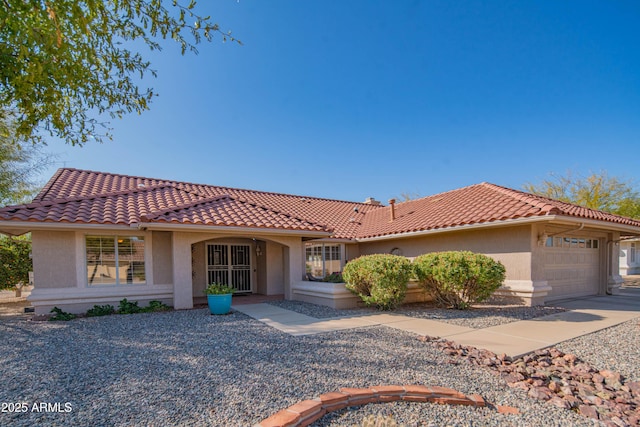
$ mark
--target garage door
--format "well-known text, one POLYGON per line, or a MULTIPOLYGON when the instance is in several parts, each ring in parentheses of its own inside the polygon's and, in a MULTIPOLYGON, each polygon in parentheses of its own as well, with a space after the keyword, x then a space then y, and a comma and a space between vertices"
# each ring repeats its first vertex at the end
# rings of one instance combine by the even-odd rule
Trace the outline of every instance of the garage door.
POLYGON ((547 295, 546 300, 554 300, 580 296, 593 295, 598 294, 600 281, 600 261, 601 245, 597 238, 556 236, 547 238, 545 249, 545 276, 548 284, 552 289, 547 295))

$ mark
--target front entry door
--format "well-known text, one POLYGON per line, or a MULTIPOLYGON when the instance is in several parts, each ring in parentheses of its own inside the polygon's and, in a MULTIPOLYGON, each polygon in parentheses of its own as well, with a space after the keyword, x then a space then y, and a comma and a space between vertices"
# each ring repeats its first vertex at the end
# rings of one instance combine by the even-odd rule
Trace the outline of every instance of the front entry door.
POLYGON ((250 245, 246 244, 209 244, 207 252, 208 270, 208 284, 215 282, 225 284, 234 287, 237 292, 252 292, 251 279, 251 258, 250 245))

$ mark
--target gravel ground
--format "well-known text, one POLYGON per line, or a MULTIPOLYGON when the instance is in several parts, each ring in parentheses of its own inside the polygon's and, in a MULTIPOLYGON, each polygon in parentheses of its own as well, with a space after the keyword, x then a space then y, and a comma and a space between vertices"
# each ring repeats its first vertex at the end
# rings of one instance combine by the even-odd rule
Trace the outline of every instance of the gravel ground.
POLYGON ((560 343, 556 346, 561 352, 574 354, 583 360, 601 369, 609 369, 620 373, 627 381, 640 381, 640 319, 635 319, 613 327, 560 343))
MULTIPOLYGON (((427 303, 405 304, 392 312, 412 317, 430 319, 472 328, 479 329, 495 326, 516 321, 530 319, 566 311, 565 309, 558 307, 547 307, 543 306, 527 307, 516 305, 499 305, 479 304, 468 310, 455 310, 439 308, 427 303)), ((361 308, 340 310, 298 301, 282 300, 268 302, 270 304, 317 318, 331 318, 380 313, 376 308, 361 308)))
MULTIPOLYGON (((391 413, 398 422, 412 426, 567 426, 591 426, 593 422, 574 413, 528 398, 523 391, 508 388, 501 379, 486 369, 463 363, 458 365, 448 364, 449 358, 431 344, 418 341, 413 334, 379 326, 301 337, 292 337, 237 312, 224 316, 210 316, 205 309, 79 319, 69 322, 30 322, 18 317, 3 317, 0 321, 0 403, 25 402, 27 413, 0 412, 0 426, 58 425, 127 426, 133 425, 251 426, 274 413, 299 401, 344 387, 363 387, 384 384, 420 384, 450 387, 467 394, 478 393, 491 403, 520 408, 520 415, 502 415, 494 409, 400 402, 365 406, 356 410, 346 409, 324 417, 314 426, 339 426, 359 424, 366 414, 391 413), (58 412, 35 412, 32 405, 42 403, 61 403, 58 412)), ((628 331, 624 328, 610 328, 610 342, 627 340, 628 331)), ((596 351, 598 341, 573 344, 596 351)))

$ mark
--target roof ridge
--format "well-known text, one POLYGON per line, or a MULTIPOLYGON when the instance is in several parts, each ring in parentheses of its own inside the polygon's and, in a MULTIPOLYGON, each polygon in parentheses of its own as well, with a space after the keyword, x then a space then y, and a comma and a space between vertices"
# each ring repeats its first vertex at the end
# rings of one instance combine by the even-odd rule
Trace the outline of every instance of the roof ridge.
POLYGON ((325 228, 329 230, 334 230, 327 225, 315 222, 308 219, 302 218, 298 216, 286 213, 268 206, 263 205, 255 202, 238 197, 235 197, 234 200, 237 200, 243 203, 245 203, 270 211, 279 215, 283 215, 290 218, 297 220, 307 222, 305 223, 317 225, 325 228))
POLYGON ((152 220, 169 212, 175 212, 224 199, 228 199, 263 209, 270 212, 312 225, 321 227, 327 230, 333 231, 333 229, 327 225, 316 222, 303 218, 292 215, 258 203, 238 197, 232 196, 228 194, 222 194, 174 207, 158 211, 154 211, 152 216, 150 215, 142 215, 140 219, 152 220))
POLYGON ((396 206, 407 203, 416 202, 423 200, 439 197, 444 195, 478 186, 485 184, 484 182, 477 184, 473 184, 462 187, 444 191, 434 194, 421 197, 414 199, 405 200, 400 202, 396 202, 396 206))
POLYGON ((181 189, 170 183, 158 184, 157 185, 141 187, 130 189, 111 192, 103 193, 87 196, 81 196, 70 198, 61 198, 57 199, 36 201, 26 204, 15 206, 13 206, 14 208, 19 206, 25 208, 45 206, 51 206, 56 204, 60 204, 85 200, 90 200, 135 193, 140 192, 151 191, 167 187, 171 187, 181 191, 188 192, 187 190, 181 189))
POLYGON ((227 194, 222 194, 202 199, 169 208, 159 210, 151 212, 148 214, 140 216, 140 219, 152 220, 153 219, 170 212, 174 212, 196 206, 202 204, 209 203, 226 198, 233 199, 233 197, 227 194))
MULTIPOLYGON (((541 211, 550 214, 554 214, 561 213, 562 210, 555 204, 560 201, 545 197, 506 187, 486 182, 480 183, 480 185, 508 196, 520 201, 541 209, 541 211)), ((573 205, 578 207, 585 208, 578 205, 573 205)))
MULTIPOLYGON (((304 195, 300 195, 288 193, 282 193, 270 191, 249 189, 198 183, 184 181, 180 181, 140 176, 98 171, 73 168, 61 168, 60 171, 64 170, 113 176, 125 178, 147 180, 153 180, 161 182, 174 184, 180 186, 198 186, 214 188, 222 190, 242 191, 272 195, 287 196, 297 198, 305 198, 317 200, 337 202, 344 203, 348 203, 366 206, 383 207, 381 204, 381 206, 371 205, 364 202, 359 202, 304 195)), ((199 193, 194 193, 205 197, 207 197, 199 193)), ((190 190, 182 189, 186 191, 190 190)))
POLYGON ((42 200, 45 196, 51 189, 55 183, 59 179, 63 172, 67 168, 58 168, 52 177, 47 182, 45 185, 38 193, 33 199, 32 202, 42 200))

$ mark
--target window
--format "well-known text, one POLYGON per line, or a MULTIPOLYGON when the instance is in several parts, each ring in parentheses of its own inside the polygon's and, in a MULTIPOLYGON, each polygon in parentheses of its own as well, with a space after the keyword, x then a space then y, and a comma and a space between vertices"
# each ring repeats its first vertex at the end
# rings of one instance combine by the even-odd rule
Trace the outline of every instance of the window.
POLYGON ((636 259, 636 248, 635 243, 631 243, 630 249, 629 253, 630 253, 628 262, 633 263, 635 263, 636 259))
POLYGON ((86 236, 86 255, 88 286, 103 285, 115 285, 142 284, 146 283, 144 256, 144 238, 135 236, 86 236))
POLYGON ((598 249, 598 239, 581 238, 559 237, 548 237, 545 243, 546 247, 564 248, 573 249, 598 249))
POLYGON ((340 244, 306 243, 305 246, 305 250, 306 272, 316 278, 323 278, 328 275, 333 273, 340 272, 342 268, 342 249, 340 244))

